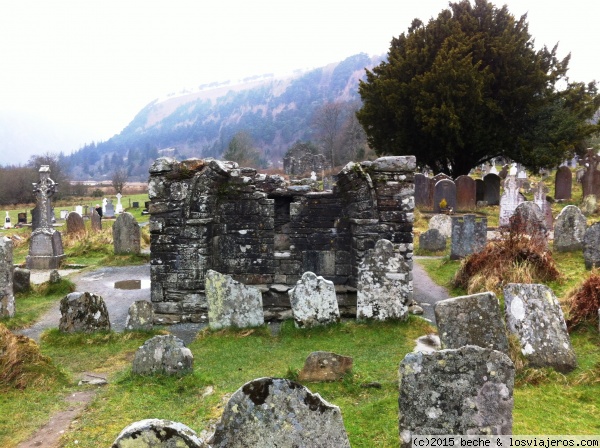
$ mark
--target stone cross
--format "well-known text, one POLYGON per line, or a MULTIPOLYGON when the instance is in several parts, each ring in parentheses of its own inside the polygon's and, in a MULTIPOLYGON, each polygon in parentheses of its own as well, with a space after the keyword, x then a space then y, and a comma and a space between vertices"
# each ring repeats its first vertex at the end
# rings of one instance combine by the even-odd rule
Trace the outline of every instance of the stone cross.
POLYGON ((47 165, 42 165, 39 170, 40 176, 40 183, 33 183, 35 193, 37 198, 37 202, 40 209, 40 228, 49 228, 50 224, 48 221, 48 210, 50 206, 50 198, 56 191, 57 184, 50 178, 50 167, 47 165))
POLYGON ((115 213, 122 213, 123 211, 123 207, 121 203, 122 194, 120 192, 116 194, 117 200, 116 208, 115 209, 115 213))
POLYGON ((311 173, 311 179, 312 181, 316 181, 317 180, 316 173, 317 172, 313 171, 311 173))
POLYGON ((108 199, 107 198, 103 198, 102 203, 102 209, 104 214, 106 211, 106 206, 108 202, 108 199))

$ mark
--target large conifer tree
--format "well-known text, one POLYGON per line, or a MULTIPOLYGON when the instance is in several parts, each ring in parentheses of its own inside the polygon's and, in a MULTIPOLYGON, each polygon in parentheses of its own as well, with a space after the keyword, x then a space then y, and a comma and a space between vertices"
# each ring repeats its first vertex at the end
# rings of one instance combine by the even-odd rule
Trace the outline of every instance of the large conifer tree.
POLYGON ((364 105, 356 115, 367 133, 369 143, 378 154, 416 155, 419 165, 455 176, 468 173, 471 168, 494 157, 504 156, 534 168, 554 166, 582 146, 584 141, 595 129, 588 121, 599 106, 595 83, 570 83, 566 76, 570 55, 560 61, 556 55, 557 48, 536 50, 524 16, 517 20, 505 7, 499 8, 485 0, 464 0, 451 5, 426 25, 416 18, 407 32, 392 40, 387 60, 367 73, 366 81, 361 82, 359 90, 364 105))

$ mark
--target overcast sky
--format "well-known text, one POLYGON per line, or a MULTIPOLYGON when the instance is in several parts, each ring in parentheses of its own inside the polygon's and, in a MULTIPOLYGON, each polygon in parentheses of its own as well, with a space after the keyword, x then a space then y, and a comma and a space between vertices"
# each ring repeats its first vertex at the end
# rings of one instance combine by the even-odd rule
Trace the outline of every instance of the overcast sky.
MULTIPOLYGON (((80 144, 63 150, 68 154, 85 142, 104 140, 121 131, 141 108, 157 97, 210 82, 232 80, 268 73, 287 73, 299 69, 319 67, 361 52, 374 55, 387 53, 391 38, 405 32, 414 17, 427 21, 448 5, 447 0, 371 0, 364 2, 341 0, 305 0, 296 2, 277 0, 165 0, 17 0, 0 2, 0 112, 17 111, 36 115, 82 136, 80 144)), ((572 52, 569 75, 574 81, 600 80, 600 56, 597 49, 599 38, 600 2, 588 0, 510 0, 505 4, 516 17, 528 12, 529 29, 539 47, 544 44, 551 47, 559 41, 559 57, 572 52)), ((0 154, 0 164, 6 159, 6 154, 0 154)))

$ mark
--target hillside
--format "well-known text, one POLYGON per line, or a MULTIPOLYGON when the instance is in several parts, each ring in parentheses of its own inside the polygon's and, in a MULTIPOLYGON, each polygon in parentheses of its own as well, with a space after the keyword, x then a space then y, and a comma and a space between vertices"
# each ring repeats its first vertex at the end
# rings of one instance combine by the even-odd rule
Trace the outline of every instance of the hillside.
POLYGON ((349 118, 359 106, 358 83, 365 73, 365 68, 371 68, 379 63, 383 57, 372 58, 365 54, 358 54, 338 63, 285 78, 259 77, 238 85, 218 85, 154 101, 141 110, 124 130, 107 141, 85 146, 67 158, 73 179, 108 176, 116 169, 126 167, 131 180, 146 180, 148 167, 152 160, 162 154, 174 155, 179 158, 192 157, 220 157, 235 134, 241 131, 247 132, 264 159, 272 166, 280 166, 282 158, 288 148, 296 141, 318 141, 314 124, 316 114, 328 103, 338 103, 344 106, 344 117, 349 118))

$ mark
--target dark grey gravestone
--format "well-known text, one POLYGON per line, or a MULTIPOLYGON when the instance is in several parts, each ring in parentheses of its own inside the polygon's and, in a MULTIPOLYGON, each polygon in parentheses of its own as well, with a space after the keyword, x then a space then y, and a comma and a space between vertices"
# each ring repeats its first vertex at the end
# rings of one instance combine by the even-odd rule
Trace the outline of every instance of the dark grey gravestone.
POLYGON ((427 231, 422 233, 419 237, 419 247, 421 250, 432 251, 430 252, 444 251, 446 248, 446 238, 436 229, 430 229, 427 231))
POLYGON ((542 245, 547 245, 547 240, 548 232, 546 226, 546 221, 538 205, 533 202, 527 201, 518 205, 512 217, 511 217, 509 226, 513 232, 515 231, 522 232, 530 236, 535 243, 542 245))
POLYGON ((456 187, 455 183, 451 180, 447 179, 442 179, 436 183, 434 188, 433 205, 433 209, 435 213, 439 213, 442 209, 441 208, 441 202, 445 199, 446 205, 446 209, 456 210, 456 187))
POLYGON ((483 179, 484 183, 484 200, 490 205, 499 205, 500 195, 500 183, 501 179, 498 175, 491 173, 486 175, 483 179))
POLYGON ((600 222, 596 222, 587 228, 584 234, 583 245, 583 253, 585 266, 588 270, 596 267, 600 267, 600 222))
POLYGON ((562 166, 558 168, 555 179, 555 199, 560 200, 567 199, 571 199, 572 191, 572 173, 570 169, 566 166, 562 166))
POLYGON ((13 290, 15 294, 18 293, 27 292, 31 290, 30 274, 30 270, 25 268, 15 267, 13 274, 13 290))
POLYGON ((21 212, 23 213, 18 213, 18 224, 27 224, 27 212, 21 212))
POLYGON ((507 327, 510 333, 514 334, 519 340, 521 351, 532 367, 552 367, 563 373, 569 372, 577 367, 577 360, 570 342, 569 336, 563 314, 558 300, 551 289, 545 285, 537 284, 508 284, 504 289, 507 327))
POLYGON ((59 331, 70 333, 77 332, 86 332, 86 333, 111 329, 108 312, 103 298, 94 294, 87 292, 73 292, 64 297, 60 303, 60 308, 61 316, 59 324, 59 331))
POLYGON ((483 180, 481 179, 475 179, 476 189, 476 200, 477 202, 484 201, 485 193, 485 184, 483 180))
POLYGON ((132 214, 125 212, 119 215, 114 223, 112 228, 114 249, 114 254, 139 254, 141 249, 141 233, 139 225, 132 214))
POLYGON ((414 178, 415 188, 415 206, 421 209, 430 210, 433 208, 433 185, 432 180, 423 174, 417 173, 414 178))
POLYGON ((66 222, 67 230, 67 234, 73 235, 85 233, 85 224, 83 218, 79 213, 75 212, 71 212, 67 215, 66 222))
POLYGON ((218 423, 213 437, 208 443, 214 448, 279 447, 302 447, 349 448, 350 446, 339 407, 326 402, 317 394, 313 394, 305 387, 298 383, 286 379, 260 378, 247 383, 235 392, 229 400, 218 423))
POLYGON ((152 304, 145 300, 138 300, 131 304, 128 310, 128 315, 125 324, 125 329, 130 330, 145 330, 143 331, 152 330, 154 318, 154 313, 152 304))
POLYGON ((90 221, 91 223, 91 228, 92 230, 97 232, 102 230, 102 221, 100 216, 94 208, 92 208, 90 221))
POLYGON ((456 186, 457 210, 472 210, 476 208, 476 184, 475 180, 470 177, 466 175, 462 175, 457 178, 455 182, 456 186))
POLYGON ((192 429, 181 423, 160 419, 146 419, 134 423, 123 429, 110 448, 176 448, 206 448, 205 444, 192 429))
MULTIPOLYGON (((29 212, 31 212, 32 222, 31 221, 32 227, 31 225, 32 231, 33 231, 40 227, 41 220, 40 213, 39 209, 40 210, 39 206, 35 205, 37 206, 29 212)), ((54 217, 53 211, 50 207, 47 210, 47 223, 51 223, 54 217)))
POLYGON ((586 226, 586 218, 579 208, 573 205, 568 205, 562 209, 556 219, 554 227, 554 239, 553 248, 559 252, 565 252, 578 251, 582 250, 586 226))
POLYGON ((507 353, 509 348, 506 330, 498 300, 493 292, 487 292, 477 294, 446 299, 438 302, 434 308, 442 349, 456 349, 468 345, 474 345, 507 353))
POLYGON ((501 352, 476 346, 465 346, 458 349, 439 350, 430 353, 416 352, 407 354, 399 366, 399 422, 400 444, 402 448, 411 448, 413 437, 417 435, 446 434, 465 435, 512 435, 512 420, 514 377, 515 371, 513 363, 507 355, 501 352))
POLYGON ((0 235, 0 317, 13 317, 15 313, 15 302, 13 280, 13 241, 0 235))
POLYGON ((191 351, 187 348, 182 340, 172 335, 159 335, 148 340, 135 352, 132 368, 132 373, 138 375, 151 375, 155 374, 174 375, 184 375, 192 373, 193 369, 193 356, 191 351))
POLYGON ((462 217, 458 216, 452 217, 452 226, 451 249, 450 258, 454 260, 482 251, 487 243, 487 218, 483 217, 479 218, 472 214, 467 214, 462 217))

